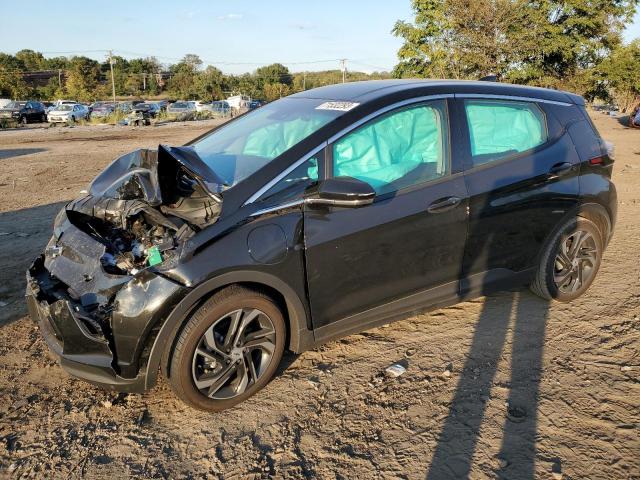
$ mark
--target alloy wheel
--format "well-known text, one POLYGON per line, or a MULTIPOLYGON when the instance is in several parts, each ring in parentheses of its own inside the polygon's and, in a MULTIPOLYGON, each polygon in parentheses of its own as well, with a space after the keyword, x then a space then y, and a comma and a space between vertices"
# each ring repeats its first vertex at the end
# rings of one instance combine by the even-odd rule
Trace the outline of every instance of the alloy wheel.
POLYGON ((262 376, 269 366, 275 350, 276 342, 275 328, 270 318, 262 310, 248 308, 235 310, 216 320, 201 337, 194 352, 192 362, 192 378, 197 389, 204 395, 213 399, 229 399, 242 394, 262 376))
POLYGON ((554 281, 558 289, 564 293, 573 293, 580 289, 583 285, 589 284, 597 268, 600 254, 596 241, 592 234, 582 230, 578 230, 565 238, 561 243, 555 260, 554 277, 554 281))

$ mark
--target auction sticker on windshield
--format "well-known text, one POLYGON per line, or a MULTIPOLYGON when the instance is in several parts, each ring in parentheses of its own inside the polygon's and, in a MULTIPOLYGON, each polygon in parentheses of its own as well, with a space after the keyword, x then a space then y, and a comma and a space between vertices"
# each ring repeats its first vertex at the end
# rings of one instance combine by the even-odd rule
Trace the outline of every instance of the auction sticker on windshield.
POLYGON ((360 104, 355 102, 337 101, 331 101, 323 103, 316 107, 316 110, 331 110, 344 111, 348 111, 354 108, 360 104))

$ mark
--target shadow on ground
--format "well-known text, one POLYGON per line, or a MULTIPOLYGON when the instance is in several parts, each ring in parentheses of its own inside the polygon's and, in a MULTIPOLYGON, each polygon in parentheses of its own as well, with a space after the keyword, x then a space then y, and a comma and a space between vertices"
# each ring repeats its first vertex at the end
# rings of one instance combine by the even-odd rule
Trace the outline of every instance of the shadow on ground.
POLYGON ((42 252, 52 233, 52 226, 55 215, 64 206, 65 202, 60 202, 41 206, 8 212, 0 213, 0 266, 0 301, 4 303, 0 308, 0 326, 5 325, 26 315, 26 305, 24 301, 25 277, 25 272, 36 256, 42 252))
POLYGON ((504 407, 503 435, 500 451, 495 462, 497 474, 524 479, 535 479, 537 415, 546 323, 548 315, 549 303, 525 291, 518 291, 487 297, 475 328, 472 344, 463 369, 427 475, 427 479, 454 478, 467 478, 470 474, 488 402, 495 382, 497 386, 509 389, 508 402, 504 407), (509 382, 496 381, 496 373, 508 341, 509 332, 512 332, 511 375, 509 382))
POLYGON ((2 160, 14 157, 28 155, 43 152, 48 150, 45 148, 20 148, 18 149, 0 149, 0 160, 2 160))

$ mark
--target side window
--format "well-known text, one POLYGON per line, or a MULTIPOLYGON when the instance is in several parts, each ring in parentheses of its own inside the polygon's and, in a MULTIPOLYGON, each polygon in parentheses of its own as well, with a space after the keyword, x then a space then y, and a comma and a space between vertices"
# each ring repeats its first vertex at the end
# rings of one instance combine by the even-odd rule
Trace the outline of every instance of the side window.
POLYGON ((303 192, 310 186, 317 182, 319 177, 318 170, 320 156, 324 151, 324 150, 305 161, 293 170, 263 194, 257 201, 267 200, 271 202, 281 202, 293 200, 302 196, 303 192))
POLYGON ((548 137, 545 117, 543 112, 535 103, 511 101, 474 100, 465 100, 464 104, 469 131, 473 166, 477 166, 534 148, 546 142, 548 137))
POLYGON ((379 195, 388 193, 445 176, 449 173, 449 165, 447 149, 448 130, 446 118, 446 101, 436 101, 395 111, 373 121, 339 139, 333 146, 333 176, 350 176, 369 183, 379 195))

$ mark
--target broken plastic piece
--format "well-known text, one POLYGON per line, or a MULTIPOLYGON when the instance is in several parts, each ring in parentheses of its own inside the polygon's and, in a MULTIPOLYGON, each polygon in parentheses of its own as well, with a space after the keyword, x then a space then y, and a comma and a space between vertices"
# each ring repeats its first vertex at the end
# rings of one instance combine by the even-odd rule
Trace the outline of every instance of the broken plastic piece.
POLYGON ((385 371, 388 376, 394 377, 398 377, 406 372, 406 368, 402 365, 400 364, 394 364, 390 366, 385 370, 385 371))
POLYGON ((148 254, 147 260, 150 267, 159 264, 163 262, 162 256, 157 246, 154 246, 149 248, 147 252, 148 254))

